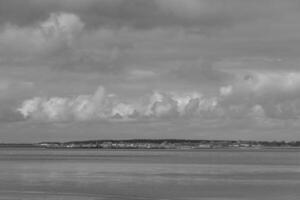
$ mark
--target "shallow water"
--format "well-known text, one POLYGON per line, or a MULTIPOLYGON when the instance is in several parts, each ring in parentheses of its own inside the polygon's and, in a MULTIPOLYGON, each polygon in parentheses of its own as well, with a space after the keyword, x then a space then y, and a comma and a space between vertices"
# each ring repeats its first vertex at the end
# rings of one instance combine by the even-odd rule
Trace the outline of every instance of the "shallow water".
POLYGON ((298 200, 300 196, 300 152, 296 151, 175 151, 120 151, 80 150, 0 149, 0 200, 15 200, 20 199, 29 200, 44 199, 48 200, 105 199, 124 199, 128 200, 141 199, 190 199, 219 200, 236 199, 249 200, 270 199, 274 200, 278 199, 298 200))

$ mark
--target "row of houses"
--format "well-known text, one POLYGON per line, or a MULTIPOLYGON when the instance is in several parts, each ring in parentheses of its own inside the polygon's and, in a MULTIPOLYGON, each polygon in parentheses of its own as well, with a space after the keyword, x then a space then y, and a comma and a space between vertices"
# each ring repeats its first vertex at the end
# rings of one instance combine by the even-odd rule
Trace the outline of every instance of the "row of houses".
POLYGON ((40 147, 51 148, 88 148, 111 149, 184 149, 205 149, 228 148, 260 148, 263 146, 259 144, 254 144, 247 142, 241 142, 237 141, 235 142, 221 141, 199 142, 172 142, 164 141, 160 143, 158 142, 149 142, 145 141, 139 142, 130 142, 116 141, 118 142, 110 141, 105 141, 101 142, 95 141, 89 142, 79 142, 57 143, 39 143, 40 147))

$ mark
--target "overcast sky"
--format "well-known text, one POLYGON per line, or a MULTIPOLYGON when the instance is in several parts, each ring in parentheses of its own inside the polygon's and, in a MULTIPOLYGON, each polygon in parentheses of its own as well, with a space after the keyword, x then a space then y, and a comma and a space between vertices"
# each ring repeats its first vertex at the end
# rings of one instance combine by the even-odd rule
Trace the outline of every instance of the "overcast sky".
POLYGON ((0 142, 19 142, 94 139, 155 138, 224 139, 283 140, 300 140, 300 57, 300 1, 294 0, 122 0, 0 0, 0 142))

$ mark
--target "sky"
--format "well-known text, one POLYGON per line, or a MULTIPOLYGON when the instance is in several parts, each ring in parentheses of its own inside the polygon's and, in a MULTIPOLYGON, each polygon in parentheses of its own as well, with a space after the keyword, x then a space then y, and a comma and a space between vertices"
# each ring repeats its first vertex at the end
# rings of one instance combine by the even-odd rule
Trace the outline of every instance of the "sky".
POLYGON ((300 140, 300 69, 299 65, 300 39, 300 1, 294 0, 117 0, 0 0, 0 142, 70 141, 68 140, 145 138, 158 139, 166 138, 205 139, 268 140, 300 140))

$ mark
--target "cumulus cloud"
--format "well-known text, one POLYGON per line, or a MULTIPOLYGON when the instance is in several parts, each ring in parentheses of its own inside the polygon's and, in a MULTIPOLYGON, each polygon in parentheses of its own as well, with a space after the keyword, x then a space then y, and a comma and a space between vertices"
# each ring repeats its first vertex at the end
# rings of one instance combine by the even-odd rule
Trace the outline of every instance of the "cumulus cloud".
POLYGON ((95 93, 90 95, 82 95, 74 97, 52 97, 48 98, 44 97, 36 97, 24 101, 17 111, 22 114, 26 118, 45 121, 66 121, 109 120, 142 120, 149 119, 147 120, 178 118, 178 117, 199 116, 206 113, 213 112, 219 104, 214 98, 205 98, 200 94, 195 92, 193 93, 181 94, 160 92, 156 91, 145 100, 135 100, 131 102, 122 101, 121 99, 114 94, 107 93, 103 87, 99 87, 95 93))
POLYGON ((84 25, 81 21, 79 17, 73 14, 65 13, 51 13, 50 17, 45 21, 41 23, 38 30, 41 35, 42 38, 45 42, 53 44, 54 43, 64 43, 68 46, 72 45, 72 43, 74 39, 83 29, 84 25))
POLYGON ((99 87, 97 91, 92 95, 82 95, 72 98, 68 98, 56 97, 48 98, 37 97, 24 101, 21 108, 18 109, 21 114, 26 118, 30 117, 34 119, 38 119, 54 121, 77 120, 86 120, 96 118, 106 118, 106 110, 109 106, 110 101, 107 101, 111 95, 105 96, 105 92, 103 88, 99 87))
POLYGON ((22 114, 24 118, 49 121, 63 121, 112 120, 152 120, 159 119, 190 118, 190 117, 202 119, 238 119, 247 118, 262 121, 268 119, 279 119, 284 120, 297 119, 300 114, 300 75, 297 73, 254 73, 238 77, 235 82, 231 85, 220 87, 219 93, 212 96, 205 95, 198 92, 183 93, 173 92, 165 92, 155 91, 150 95, 128 101, 124 100, 120 97, 114 94, 107 93, 103 87, 99 87, 95 93, 90 95, 81 95, 74 97, 36 97, 24 101, 17 111, 22 114))

